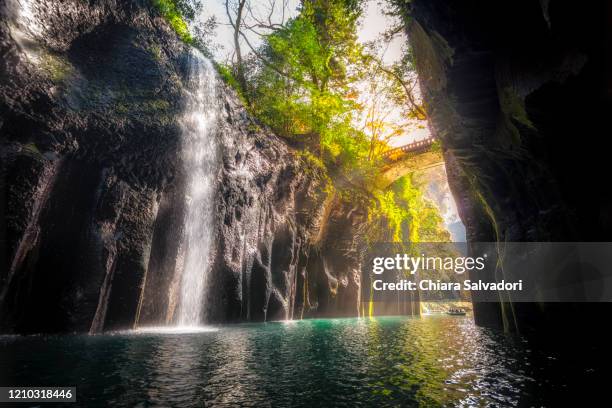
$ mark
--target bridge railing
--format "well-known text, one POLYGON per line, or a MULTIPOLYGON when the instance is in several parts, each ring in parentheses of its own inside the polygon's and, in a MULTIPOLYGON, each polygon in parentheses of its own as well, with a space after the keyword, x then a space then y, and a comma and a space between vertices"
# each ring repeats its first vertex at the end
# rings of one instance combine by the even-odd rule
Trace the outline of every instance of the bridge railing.
POLYGON ((388 150, 382 153, 382 158, 387 158, 397 153, 407 153, 422 150, 429 147, 434 143, 435 139, 432 137, 420 140, 398 147, 388 150))

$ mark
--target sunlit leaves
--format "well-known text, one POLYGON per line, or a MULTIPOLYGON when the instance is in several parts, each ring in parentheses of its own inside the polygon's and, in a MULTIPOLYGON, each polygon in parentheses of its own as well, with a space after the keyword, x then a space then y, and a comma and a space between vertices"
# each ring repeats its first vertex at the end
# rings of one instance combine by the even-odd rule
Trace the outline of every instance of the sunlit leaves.
POLYGON ((163 17, 167 20, 170 25, 180 38, 185 42, 190 44, 194 41, 186 21, 181 11, 174 0, 152 0, 155 6, 163 17))
POLYGON ((244 61, 245 85, 241 91, 246 93, 251 113, 277 133, 302 147, 309 157, 322 165, 335 184, 345 191, 358 192, 361 198, 370 202, 369 215, 371 227, 377 226, 385 230, 371 236, 395 241, 442 240, 447 237, 441 227, 441 219, 435 207, 423 197, 420 186, 414 184, 411 177, 403 177, 385 191, 377 190, 375 181, 385 162, 381 156, 391 138, 404 135, 409 127, 424 117, 417 115, 411 92, 416 80, 409 68, 404 69, 400 63, 393 66, 382 66, 382 62, 357 41, 357 22, 361 15, 361 0, 304 0, 298 15, 269 30, 263 37, 263 44, 244 61))
POLYGON ((260 53, 265 59, 258 67, 250 72, 249 81, 253 109, 260 118, 280 134, 290 138, 306 138, 310 143, 310 147, 331 166, 345 168, 347 176, 363 175, 366 171, 356 171, 356 167, 367 165, 368 142, 362 133, 353 126, 354 116, 359 108, 356 102, 357 96, 355 89, 351 88, 357 77, 351 74, 356 69, 348 69, 360 58, 361 46, 357 43, 356 24, 361 11, 358 6, 359 2, 349 1, 337 1, 333 2, 315 0, 304 3, 300 14, 267 36, 260 53))
POLYGON ((422 186, 416 185, 411 176, 404 176, 396 181, 389 190, 375 193, 370 210, 370 223, 374 229, 374 240, 379 240, 397 242, 447 242, 450 238, 449 233, 443 228, 443 221, 437 208, 423 196, 422 186), (381 227, 381 223, 385 224, 384 230, 390 230, 391 236, 385 236, 375 229, 381 227))

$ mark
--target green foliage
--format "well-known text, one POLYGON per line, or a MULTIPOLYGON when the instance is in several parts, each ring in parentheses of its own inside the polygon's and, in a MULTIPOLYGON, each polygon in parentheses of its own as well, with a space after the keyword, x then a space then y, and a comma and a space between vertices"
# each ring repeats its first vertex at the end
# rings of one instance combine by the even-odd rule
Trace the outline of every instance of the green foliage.
POLYGON ((184 7, 180 9, 178 3, 184 6, 184 2, 178 2, 175 0, 152 0, 153 4, 170 25, 182 41, 188 44, 193 44, 194 40, 190 32, 189 27, 183 13, 184 13, 184 7))
POLYGON ((42 154, 38 148, 35 143, 31 142, 22 146, 22 149, 27 152, 34 155, 38 156, 42 156, 42 154))
POLYGON ((160 61, 162 58, 162 52, 161 47, 157 44, 152 44, 152 45, 147 48, 147 49, 151 55, 156 61, 160 61))
POLYGON ((446 242, 450 240, 450 234, 443 227, 443 221, 436 207, 422 195, 422 187, 416 184, 412 176, 404 176, 397 180, 388 190, 375 193, 370 210, 370 223, 374 231, 373 235, 374 240, 394 242, 446 242), (389 236, 382 236, 387 229, 391 232, 389 236))
POLYGON ((332 194, 335 190, 333 182, 329 176, 326 168, 322 161, 307 150, 302 150, 297 153, 298 158, 302 163, 302 167, 306 174, 313 178, 318 179, 323 187, 323 191, 328 195, 332 194))
POLYGON ((151 0, 153 5, 166 20, 182 41, 200 50, 201 52, 210 57, 213 49, 219 46, 212 41, 212 37, 217 27, 217 22, 214 16, 204 20, 198 18, 203 6, 202 2, 198 0, 151 0))
POLYGON ((430 151, 435 152, 442 152, 442 148, 441 144, 439 140, 436 140, 431 144, 430 151))
POLYGON ((221 64, 217 64, 216 67, 219 74, 222 80, 227 84, 236 90, 241 92, 240 86, 238 82, 233 74, 231 70, 228 66, 221 64))
MULTIPOLYGON (((225 82, 234 87, 248 104, 252 114, 276 133, 304 149, 299 154, 306 170, 324 176, 331 191, 344 197, 352 202, 369 203, 369 216, 372 229, 371 239, 380 241, 415 242, 420 240, 443 241, 450 238, 441 226, 442 220, 433 204, 424 198, 420 188, 411 177, 403 177, 385 191, 376 190, 376 181, 385 163, 379 153, 386 148, 386 142, 356 125, 364 110, 359 97, 363 90, 362 81, 367 77, 375 77, 378 62, 369 57, 357 39, 357 23, 362 13, 360 0, 311 0, 303 2, 297 16, 277 26, 264 36, 263 45, 247 58, 241 67, 218 65, 218 71, 225 82), (238 81, 240 71, 245 74, 245 82, 238 81)), ((391 99, 405 101, 405 86, 399 83, 393 88, 395 92, 391 99), (393 98, 397 94, 402 97, 393 98)), ((373 118, 370 125, 381 128, 387 124, 373 118)), ((406 73, 400 70, 387 73, 387 77, 398 77, 406 73)))
POLYGON ((218 73, 220 77, 225 83, 236 91, 240 99, 245 106, 248 105, 246 100, 244 96, 244 92, 239 82, 236 78, 231 68, 226 65, 217 63, 216 62, 215 66, 218 73))
POLYGON ((362 14, 357 1, 340 1, 332 2, 316 0, 304 3, 299 15, 266 37, 266 41, 259 52, 264 60, 251 61, 252 69, 247 69, 249 89, 245 90, 253 112, 260 120, 282 136, 303 142, 334 172, 339 171, 352 180, 372 177, 373 166, 368 161, 369 141, 365 134, 353 126, 358 107, 350 94, 356 93, 353 88, 358 78, 355 68, 362 57, 362 48, 357 41, 357 19, 362 14))
POLYGON ((171 108, 170 107, 170 103, 167 101, 163 99, 156 99, 148 101, 147 100, 146 106, 150 111, 155 112, 161 112, 166 111, 171 108))

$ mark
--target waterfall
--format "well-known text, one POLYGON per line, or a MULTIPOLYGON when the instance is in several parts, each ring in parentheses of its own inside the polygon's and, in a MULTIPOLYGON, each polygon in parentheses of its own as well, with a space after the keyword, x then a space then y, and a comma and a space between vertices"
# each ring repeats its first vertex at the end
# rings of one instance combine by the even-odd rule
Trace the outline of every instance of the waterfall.
POLYGON ((207 276, 210 266, 210 255, 213 233, 213 211, 217 160, 216 125, 217 121, 216 78, 213 66, 199 51, 194 50, 189 60, 189 81, 185 112, 181 119, 183 146, 182 152, 186 179, 184 233, 184 268, 182 274, 178 322, 179 326, 196 326, 202 323, 204 318, 203 311, 206 290, 207 276))
POLYGON ((20 50, 30 63, 37 64, 41 63, 41 50, 38 43, 40 39, 44 37, 44 28, 38 15, 41 4, 35 4, 32 0, 10 0, 3 4, 0 1, 0 13, 4 10, 10 18, 7 25, 13 38, 18 45, 20 50))

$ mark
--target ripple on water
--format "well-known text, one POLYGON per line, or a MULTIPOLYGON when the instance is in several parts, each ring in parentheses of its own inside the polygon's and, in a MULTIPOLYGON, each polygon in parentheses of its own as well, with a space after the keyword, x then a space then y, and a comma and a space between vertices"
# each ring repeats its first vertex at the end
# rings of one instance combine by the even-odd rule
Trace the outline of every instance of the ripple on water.
POLYGON ((0 343, 0 360, 4 382, 12 384, 74 384, 78 385, 79 401, 75 406, 246 406, 498 406, 542 405, 537 396, 546 377, 535 366, 527 366, 528 361, 543 361, 558 365, 558 360, 535 358, 536 350, 520 338, 505 336, 475 326, 469 319, 440 316, 419 318, 326 319, 238 325, 178 327, 149 327, 108 335, 86 336, 45 336, 14 338, 0 343))

